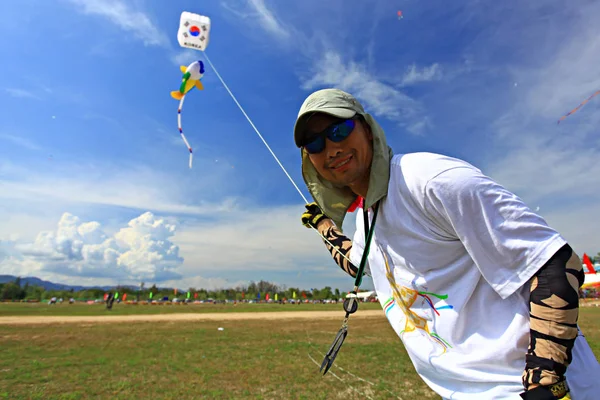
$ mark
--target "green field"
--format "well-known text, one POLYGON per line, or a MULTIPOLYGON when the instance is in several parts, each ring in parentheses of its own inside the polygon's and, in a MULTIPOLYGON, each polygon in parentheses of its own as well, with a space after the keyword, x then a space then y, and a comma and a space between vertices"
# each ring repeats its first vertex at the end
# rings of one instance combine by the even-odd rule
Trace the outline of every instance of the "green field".
MULTIPOLYGON (((195 399, 199 398, 236 399, 404 399, 437 398, 426 386, 414 371, 400 341, 383 316, 375 318, 351 318, 349 335, 330 373, 323 377, 319 375, 318 365, 340 325, 338 319, 311 320, 217 321, 143 323, 76 323, 49 325, 0 325, 0 398, 21 399, 195 399)), ((313 310, 337 310, 339 305, 243 305, 155 306, 116 305, 112 311, 123 315, 145 312, 193 312, 240 311, 313 310)), ((87 312, 107 313, 103 306, 0 304, 0 315, 83 315, 87 312)), ((581 308, 580 324, 597 357, 600 357, 600 308, 581 308)))

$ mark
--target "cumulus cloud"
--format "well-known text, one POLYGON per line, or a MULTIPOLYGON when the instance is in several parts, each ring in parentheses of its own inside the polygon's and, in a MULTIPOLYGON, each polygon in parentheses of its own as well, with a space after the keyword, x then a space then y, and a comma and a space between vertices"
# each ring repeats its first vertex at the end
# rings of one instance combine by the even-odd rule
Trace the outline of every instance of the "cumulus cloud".
POLYGON ((96 221, 83 222, 80 218, 69 213, 64 213, 60 219, 55 230, 40 232, 32 243, 17 244, 8 241, 0 250, 0 267, 5 273, 9 270, 13 271, 15 266, 21 264, 21 270, 19 274, 43 271, 59 274, 86 277, 111 278, 125 280, 151 280, 160 282, 170 279, 177 279, 181 277, 177 270, 183 262, 183 258, 179 256, 179 247, 173 244, 170 239, 175 234, 176 226, 155 216, 149 211, 129 221, 128 225, 111 234, 104 231, 101 224, 96 221))
MULTIPOLYGON (((15 235, 0 242, 0 273, 22 276, 34 276, 57 283, 82 285, 135 284, 141 281, 166 287, 177 287, 184 290, 190 287, 213 289, 233 287, 262 279, 284 285, 297 285, 308 287, 328 285, 340 288, 351 284, 351 279, 334 263, 317 234, 298 223, 298 214, 302 205, 294 206, 271 207, 267 210, 256 207, 253 213, 232 212, 220 219, 219 223, 201 218, 175 225, 148 212, 133 219, 125 226, 108 227, 96 221, 86 221, 70 213, 64 213, 52 228, 37 232, 29 242, 15 235)), ((344 232, 351 237, 355 227, 351 215, 344 225, 344 232)), ((370 282, 366 281, 364 287, 370 287, 370 282)))
POLYGON ((40 263, 29 257, 25 257, 17 248, 18 245, 16 240, 9 239, 7 240, 0 240, 0 274, 16 275, 23 276, 27 275, 28 276, 34 275, 40 271, 41 267, 40 263))

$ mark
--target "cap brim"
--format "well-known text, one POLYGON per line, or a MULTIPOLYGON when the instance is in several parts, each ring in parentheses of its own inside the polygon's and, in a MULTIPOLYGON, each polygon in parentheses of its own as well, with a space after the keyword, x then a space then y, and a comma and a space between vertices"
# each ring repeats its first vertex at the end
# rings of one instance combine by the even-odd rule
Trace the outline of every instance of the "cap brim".
POLYGON ((338 118, 347 119, 354 117, 357 113, 356 111, 351 109, 345 108, 323 108, 325 109, 308 110, 298 116, 297 120, 294 127, 294 137, 296 146, 300 148, 302 146, 306 124, 307 120, 306 117, 314 113, 321 113, 333 116, 338 118))

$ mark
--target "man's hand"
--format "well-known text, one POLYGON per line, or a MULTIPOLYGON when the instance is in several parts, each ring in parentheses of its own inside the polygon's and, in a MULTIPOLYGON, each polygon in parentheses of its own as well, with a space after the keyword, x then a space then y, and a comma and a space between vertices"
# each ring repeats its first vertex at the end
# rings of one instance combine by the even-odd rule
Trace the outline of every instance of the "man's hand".
POLYGON ((316 229, 320 222, 324 220, 329 219, 322 211, 315 201, 309 204, 305 205, 307 211, 304 212, 301 218, 302 224, 309 228, 314 226, 316 229))
POLYGON ((351 239, 345 236, 337 227, 331 218, 325 215, 317 204, 314 202, 306 205, 306 210, 302 216, 302 224, 310 228, 312 225, 322 235, 326 247, 331 254, 335 262, 348 274, 353 277, 356 277, 357 269, 350 261, 350 251, 352 247, 352 243, 351 239))

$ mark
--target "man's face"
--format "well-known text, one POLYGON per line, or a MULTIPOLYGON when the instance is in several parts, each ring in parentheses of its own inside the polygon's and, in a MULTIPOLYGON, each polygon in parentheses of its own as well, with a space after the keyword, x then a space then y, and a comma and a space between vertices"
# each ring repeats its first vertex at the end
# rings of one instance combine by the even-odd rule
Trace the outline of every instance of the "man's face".
MULTIPOLYGON (((324 150, 316 154, 309 154, 309 158, 317 171, 323 178, 333 183, 348 186, 353 189, 357 186, 362 189, 368 182, 373 151, 372 146, 372 134, 367 124, 358 118, 352 133, 345 139, 337 143, 327 139, 324 150)), ((309 118, 307 122, 305 135, 309 137, 313 134, 321 132, 332 124, 341 120, 323 113, 316 113, 309 118)))

